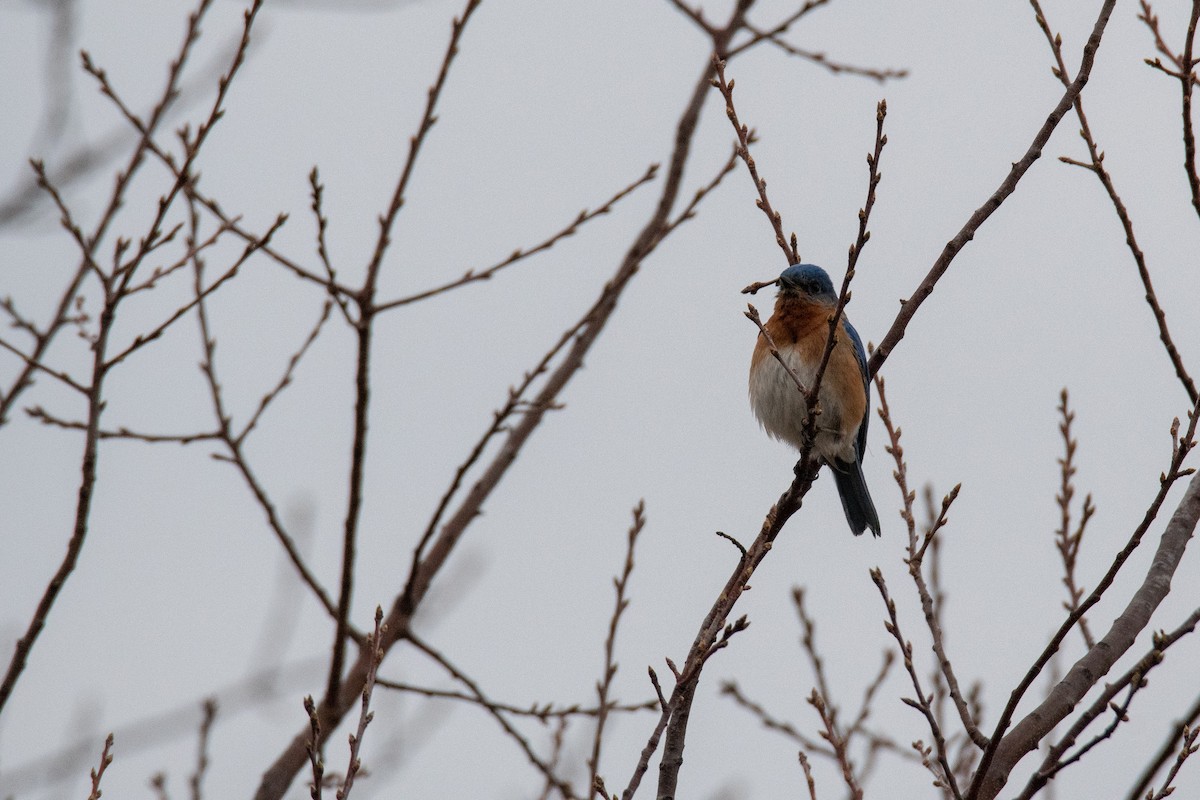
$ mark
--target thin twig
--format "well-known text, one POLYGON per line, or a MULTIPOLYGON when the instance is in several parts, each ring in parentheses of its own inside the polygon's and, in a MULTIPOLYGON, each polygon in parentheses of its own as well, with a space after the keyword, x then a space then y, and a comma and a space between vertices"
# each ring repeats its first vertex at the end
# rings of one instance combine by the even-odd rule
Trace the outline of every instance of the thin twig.
MULTIPOLYGON (((755 140, 754 133, 745 125, 740 122, 733 101, 734 81, 725 79, 725 61, 714 56, 713 64, 715 75, 711 84, 721 92, 726 104, 726 114, 734 128, 738 141, 737 154, 745 163, 758 194, 756 204, 766 215, 774 230, 777 244, 783 251, 788 265, 799 263, 800 257, 794 245, 785 236, 780 213, 773 208, 766 192, 766 180, 760 177, 755 159, 749 152, 749 147, 755 140)), ((795 241, 795 233, 791 240, 795 241)))
POLYGON ((317 254, 328 279, 327 290, 331 299, 336 302, 346 323, 353 325, 353 320, 344 294, 335 290, 338 285, 337 275, 330 258, 327 245, 326 237, 329 220, 324 214, 323 208, 324 186, 320 181, 318 168, 314 166, 309 175, 311 206, 317 226, 316 239, 317 254))
POLYGON ((829 742, 834 754, 835 761, 839 765, 843 780, 846 785, 852 800, 863 800, 863 790, 855 773, 855 769, 849 754, 846 740, 837 729, 834 712, 829 708, 824 697, 814 688, 807 699, 808 703, 815 708, 823 725, 822 736, 829 742))
POLYGON ((814 778, 808 758, 803 750, 797 750, 798 759, 804 774, 809 793, 810 800, 817 800, 817 796, 814 778))
POLYGON ((1185 726, 1182 732, 1178 755, 1172 767, 1168 773, 1160 790, 1148 796, 1147 800, 1163 800, 1174 792, 1173 783, 1179 771, 1187 759, 1200 748, 1196 743, 1200 729, 1190 729, 1185 726))
MULTIPOLYGON (((1063 605, 1069 613, 1075 611, 1084 592, 1083 588, 1077 584, 1075 573, 1079 549, 1086 526, 1095 511, 1090 493, 1085 497, 1078 526, 1072 529, 1071 504, 1075 492, 1073 480, 1076 470, 1073 461, 1078 442, 1071 436, 1071 427, 1075 414, 1070 410, 1068 390, 1064 388, 1061 393, 1059 410, 1061 418, 1059 429, 1064 441, 1064 455, 1059 461, 1061 473, 1060 492, 1055 496, 1060 509, 1061 522, 1055 541, 1063 566, 1064 574, 1063 581, 1069 597, 1063 605)), ((1096 643, 1084 616, 1080 616, 1078 626, 1086 648, 1091 649, 1096 643)))
POLYGON ((385 653, 379 645, 384 628, 382 607, 377 606, 374 619, 374 631, 365 643, 371 664, 362 692, 360 715, 356 732, 349 735, 349 760, 344 778, 336 793, 337 800, 346 800, 352 789, 356 777, 361 769, 360 748, 367 727, 373 719, 374 714, 370 709, 370 700, 376 681, 377 668, 385 653))
POLYGON ((488 280, 502 270, 528 257, 550 249, 558 242, 575 234, 581 226, 597 217, 608 214, 617 203, 643 185, 655 179, 659 165, 652 163, 643 175, 621 189, 601 205, 592 210, 584 209, 565 227, 531 248, 514 250, 508 257, 482 270, 469 270, 459 278, 430 289, 414 294, 378 304, 376 308, 381 312, 433 297, 474 282, 488 280))
POLYGON ((920 541, 917 535, 913 507, 915 492, 909 489, 907 479, 907 466, 901 441, 901 429, 894 424, 887 401, 885 380, 877 375, 875 380, 880 406, 878 412, 889 437, 887 452, 893 456, 896 466, 893 474, 901 491, 904 505, 901 516, 905 521, 908 533, 908 543, 906 565, 916 587, 940 671, 967 734, 979 748, 987 747, 987 738, 979 729, 971 713, 945 649, 944 636, 939 620, 939 614, 922 569, 925 552, 941 528, 946 524, 948 511, 960 491, 960 483, 942 501, 941 510, 920 541))
POLYGON ((720 687, 721 694, 730 698, 739 706, 756 718, 764 728, 780 733, 808 752, 817 754, 832 760, 837 757, 832 748, 805 735, 792 723, 776 718, 761 705, 747 697, 734 680, 723 681, 720 687))
POLYGON ((268 407, 291 383, 296 369, 300 362, 318 337, 330 315, 332 302, 327 300, 324 305, 317 321, 299 348, 289 359, 283 374, 275 386, 264 394, 254 412, 244 426, 242 430, 235 438, 236 443, 240 446, 255 427, 261 417, 268 407))
POLYGON ((620 800, 632 800, 641 780, 648 768, 650 760, 657 749, 661 737, 667 726, 673 710, 672 704, 666 699, 656 674, 652 667, 647 667, 650 680, 658 698, 658 703, 661 713, 656 725, 640 753, 639 760, 622 795, 620 800))
MULTIPOLYGON (((494 701, 490 701, 495 708, 508 714, 535 718, 544 723, 557 719, 574 716, 594 717, 599 714, 600 708, 595 706, 587 707, 576 704, 560 707, 549 703, 541 705, 534 703, 527 707, 494 701)), ((438 689, 391 680, 377 678, 376 687, 415 694, 434 699, 446 699, 478 704, 478 699, 473 695, 452 690, 438 689)), ((627 704, 611 701, 606 705, 609 713, 627 713, 644 711, 658 708, 658 702, 654 699, 635 704, 627 704)))
POLYGON ((304 707, 309 719, 310 735, 307 741, 306 751, 312 770, 312 780, 310 784, 310 795, 313 800, 322 800, 324 780, 324 761, 320 749, 320 743, 322 739, 320 722, 316 704, 311 695, 307 695, 304 700, 304 707))
MULTIPOLYGON (((254 245, 247 245, 240 257, 214 281, 208 286, 197 291, 192 299, 176 309, 161 323, 145 333, 137 335, 129 345, 106 362, 106 368, 114 367, 138 350, 161 337, 169 327, 181 319, 208 297, 237 275, 243 265, 258 248, 254 245)), ((286 217, 280 215, 259 241, 268 242, 277 230, 284 224, 286 217)))
MULTIPOLYGON (((265 515, 268 526, 282 546, 301 579, 310 589, 332 618, 337 618, 337 610, 326 591, 306 564, 293 539, 288 533, 274 504, 246 458, 244 447, 244 437, 249 431, 248 426, 240 436, 234 433, 232 419, 226 408, 222 386, 217 375, 216 358, 216 339, 211 329, 203 296, 203 261, 197 257, 194 262, 194 293, 199 299, 195 306, 202 356, 200 367, 206 383, 212 410, 217 426, 216 436, 225 446, 226 451, 219 458, 234 465, 265 515)), ((199 224, 194 210, 189 219, 193 228, 199 224)), ((362 641, 362 635, 354 631, 355 641, 362 641)), ((289 369, 295 365, 289 361, 289 369)))
MULTIPOLYGON (((557 772, 562 757, 567 729, 570 721, 566 715, 558 718, 552 737, 552 746, 551 755, 548 764, 552 772, 557 772)), ((550 800, 555 788, 553 782, 545 777, 543 785, 543 791, 538 800, 550 800)), ((603 785, 602 779, 597 778, 598 782, 603 785)))
MULTIPOLYGON (((776 34, 772 34, 764 36, 773 45, 790 55, 801 58, 817 65, 836 75, 844 74, 870 78, 882 83, 890 79, 900 79, 908 76, 908 69, 879 68, 863 67, 829 59, 825 53, 803 49, 791 44, 776 34)), ((748 26, 748 30, 759 32, 752 27, 748 26)))
POLYGON ((499 724, 504 731, 521 749, 530 763, 568 800, 579 797, 570 783, 557 775, 550 765, 536 754, 529 742, 508 720, 500 709, 485 695, 476 682, 455 666, 441 653, 409 631, 405 636, 406 640, 437 663, 456 680, 463 684, 471 694, 475 696, 478 702, 499 724))
POLYGON ((459 43, 467 23, 480 4, 481 0, 468 0, 461 14, 453 19, 451 33, 436 79, 427 92, 427 102, 416 132, 409 140, 409 151, 394 190, 388 208, 378 221, 380 228, 374 251, 367 266, 365 286, 374 287, 385 254, 391 242, 391 233, 397 216, 405 201, 405 193, 427 135, 437 120, 435 111, 451 67, 459 50, 459 43))
POLYGON ((585 316, 563 333, 557 341, 533 368, 525 373, 520 384, 509 387, 505 405, 493 412, 491 424, 473 447, 464 462, 459 465, 450 484, 440 500, 413 552, 408 580, 402 595, 410 602, 415 588, 414 582, 425 554, 427 546, 436 534, 451 503, 460 488, 467 474, 482 457, 491 440, 505 431, 511 417, 522 409, 535 410, 532 402, 524 399, 536 380, 548 372, 551 364, 589 322, 589 318, 585 316))
POLYGON ((1176 744, 1187 732, 1191 728, 1195 728, 1197 722, 1200 718, 1200 695, 1198 695, 1189 709, 1178 719, 1174 722, 1158 753, 1147 765, 1134 785, 1126 795, 1126 800, 1144 800, 1145 795, 1155 776, 1175 752, 1176 744))
POLYGON ((614 608, 604 646, 604 666, 601 679, 597 683, 598 710, 590 757, 588 761, 589 774, 588 787, 595 786, 599 772, 600 760, 604 729, 608 718, 609 696, 612 680, 618 668, 614 655, 618 626, 622 615, 629 604, 626 594, 629 579, 634 566, 634 555, 637 538, 645 526, 644 500, 639 500, 632 511, 633 521, 628 531, 626 555, 621 574, 613 580, 616 595, 614 608))
POLYGON ((199 727, 197 761, 195 770, 189 779, 189 787, 192 800, 202 800, 202 791, 203 781, 209 765, 209 758, 208 751, 211 729, 217 713, 217 701, 213 698, 207 698, 202 705, 202 719, 199 727))
POLYGON ((905 703, 921 712, 929 726, 936 750, 937 764, 941 770, 934 771, 935 785, 941 788, 948 788, 956 800, 962 797, 947 757, 946 743, 936 718, 932 711, 929 700, 923 691, 912 658, 912 644, 905 640, 899 628, 898 617, 894 601, 890 597, 881 571, 874 567, 870 572, 873 581, 876 585, 887 609, 888 617, 885 621, 885 628, 897 641, 905 668, 909 675, 916 695, 916 700, 902 698, 905 703))
POLYGON ((106 738, 98 766, 90 771, 91 785, 91 791, 87 800, 99 800, 102 793, 100 786, 101 780, 106 770, 113 760, 113 756, 111 751, 114 741, 114 737, 111 732, 106 738))
MULTIPOLYGON (((764 29, 755 29, 751 31, 753 35, 747 40, 729 49, 727 58, 731 58, 759 44, 767 38, 780 36, 788 31, 790 27, 800 20, 809 13, 827 4, 830 0, 806 0, 797 10, 770 28, 764 29)), ((746 25, 747 30, 750 30, 750 26, 746 25)))
POLYGON ((722 167, 710 181, 697 190, 692 199, 667 227, 669 233, 682 224, 695 217, 697 208, 704 199, 719 186, 726 176, 730 174, 736 166, 738 158, 737 146, 736 142, 730 155, 722 167))

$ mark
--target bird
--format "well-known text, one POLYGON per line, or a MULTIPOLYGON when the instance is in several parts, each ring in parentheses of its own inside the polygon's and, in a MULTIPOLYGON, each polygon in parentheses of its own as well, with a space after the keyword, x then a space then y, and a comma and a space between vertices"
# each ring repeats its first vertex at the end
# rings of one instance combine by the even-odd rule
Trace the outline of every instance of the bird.
MULTIPOLYGON (((880 522, 862 471, 869 419, 870 391, 866 354, 860 337, 843 312, 836 340, 818 392, 819 413, 812 452, 832 470, 850 530, 857 536, 869 527, 875 537, 881 536, 880 522)), ((764 326, 783 360, 807 388, 815 377, 829 336, 829 321, 839 300, 827 271, 814 264, 793 264, 780 274, 774 311, 764 326)), ((771 353, 767 338, 760 332, 753 352, 749 374, 749 396, 752 410, 763 428, 770 436, 802 449, 807 418, 807 400, 790 375, 771 353)))

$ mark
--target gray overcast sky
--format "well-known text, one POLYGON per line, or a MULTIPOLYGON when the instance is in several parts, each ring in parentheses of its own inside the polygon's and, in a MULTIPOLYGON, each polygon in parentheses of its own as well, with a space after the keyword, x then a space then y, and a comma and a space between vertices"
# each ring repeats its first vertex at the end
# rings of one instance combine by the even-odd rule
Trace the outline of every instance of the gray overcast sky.
MULTIPOLYGON (((617 697, 631 701, 652 697, 644 667, 681 659, 737 555, 716 529, 748 542, 790 478, 795 453, 759 431, 744 396, 754 332, 738 289, 785 266, 741 166, 643 266, 603 337, 470 531, 416 627, 497 698, 517 704, 591 702, 632 506, 645 497, 647 518, 618 647, 617 697)), ((1097 180, 1057 156, 1087 157, 1069 115, 1017 191, 958 258, 883 369, 914 485, 963 486, 944 540, 949 646, 960 676, 981 681, 988 724, 1061 617, 1061 571, 1054 549, 1058 391, 1069 386, 1080 444, 1077 483, 1099 506, 1084 547, 1081 581, 1090 588, 1141 517, 1170 456, 1169 424, 1188 404, 1161 346, 1119 224, 1097 180)), ((0 796, 80 797, 105 732, 191 703, 273 665, 293 665, 271 701, 247 711, 225 706, 212 737, 209 797, 243 797, 304 722, 301 696, 320 693, 332 626, 293 578, 251 495, 211 447, 105 442, 91 535, 0 724, 0 796), (81 740, 87 749, 71 780, 38 790, 31 764, 81 740)), ((838 61, 911 73, 887 84, 838 74, 766 46, 730 63, 739 113, 761 136, 754 155, 802 255, 840 278, 864 197, 877 100, 888 99, 882 183, 848 312, 865 340, 878 341, 951 236, 998 185, 1061 95, 1049 50, 1026 3, 839 2, 810 14, 788 39, 838 61)), ((669 155, 675 121, 705 63, 708 41, 669 2, 486 0, 467 28, 383 269, 381 296, 411 294, 535 245, 669 155)), ((274 243, 305 264, 317 264, 306 174, 320 166, 333 262, 356 282, 367 260, 460 2, 268 3, 247 61, 199 163, 203 187, 250 228, 264 231, 280 211, 292 215, 274 243)), ((552 249, 486 282, 391 313, 378 327, 364 522, 353 619, 360 628, 399 591, 416 537, 504 393, 593 301, 652 208, 652 185, 552 249)), ((881 566, 926 674, 934 666, 903 560, 905 538, 883 426, 873 417, 865 470, 885 528, 880 541, 848 535, 831 479, 821 479, 738 605, 753 625, 708 665, 693 715, 680 792, 690 797, 802 796, 794 748, 717 693, 726 677, 808 732, 817 728, 789 590, 805 585, 837 699, 852 713, 888 642, 869 567, 881 566)), ((77 147, 123 132, 120 118, 72 53, 85 48, 137 110, 154 101, 191 9, 185 2, 80 2, 69 63, 69 116, 61 140, 45 140, 50 16, 40 3, 0 1, 0 189, 27 181, 31 155, 55 168, 77 147)), ((1183 174, 1177 84, 1142 64, 1154 47, 1132 4, 1119 4, 1084 97, 1091 123, 1134 221, 1182 356, 1200 370, 1200 316, 1194 312, 1200 235, 1183 174)), ((323 585, 336 587, 352 418, 353 336, 335 316, 247 447, 259 475, 294 525, 323 585)), ((540 791, 540 777, 481 710, 378 693, 356 797, 528 797, 540 791)), ((0 643, 7 654, 62 556, 73 516, 81 436, 39 425, 18 410, 0 434, 0 643)), ((219 366, 235 417, 245 420, 318 317, 324 297, 267 260, 254 260, 212 303, 219 366)), ((114 375, 104 426, 177 434, 211 429, 195 322, 185 321, 114 375)), ((1194 698, 1198 642, 1184 640, 1142 695, 1114 743, 1060 780, 1060 796, 1087 797, 1127 785, 1162 739, 1170 715, 1194 698)), ((0 290, 40 321, 78 259, 47 204, 0 230, 0 290)), ((161 729, 143 743, 119 739, 103 788, 110 797, 144 796, 149 775, 166 770, 172 797, 185 794, 195 738, 161 729)), ((241 24, 242 3, 217 0, 187 74, 200 93, 172 124, 200 119, 241 24)), ((727 157, 733 136, 715 89, 703 112, 683 196, 709 180, 727 157)), ((616 719, 601 769, 612 789, 623 787, 655 720, 641 716, 616 719)), ((877 706, 875 721, 903 745, 929 733, 897 696, 911 692, 898 670, 877 706)), ((869 797, 930 796, 928 775, 917 765, 884 756, 869 797)), ((168 183, 164 169, 148 164, 121 219, 120 233, 138 235, 168 183)), ((1046 3, 1074 70, 1097 3, 1046 3)), ((118 332, 127 341, 191 291, 186 278, 132 303, 118 332)), ((1191 559, 1152 625, 1171 629, 1197 605, 1198 568, 1191 559)), ((386 677, 447 687, 451 681, 418 652, 397 649, 384 664, 386 677)), ((66 189, 67 202, 89 228, 111 187, 111 167, 66 189)), ((1152 545, 1135 557, 1092 622, 1102 632, 1146 569, 1152 545)), ((20 403, 78 419, 81 402, 44 379, 20 403)), ((69 331, 53 348, 55 363, 83 374, 87 348, 69 331)), ((575 725, 566 752, 582 772, 591 728, 575 725)), ((1163 29, 1177 45, 1187 22, 1183 11, 1162 2, 1163 29)), ((762 0, 752 15, 764 27, 794 6, 762 0)), ((822 798, 841 795, 834 770, 817 763, 822 798)), ((344 768, 344 732, 328 748, 330 770, 344 768)), ((209 254, 213 271, 239 254, 232 244, 209 254)), ((1200 792, 1197 769, 1185 769, 1181 794, 1200 792)), ((533 742, 547 753, 551 730, 532 727, 533 742)), ((4 386, 19 362, 0 354, 4 386)), ((705 3, 710 20, 724 18, 726 3, 705 3)))

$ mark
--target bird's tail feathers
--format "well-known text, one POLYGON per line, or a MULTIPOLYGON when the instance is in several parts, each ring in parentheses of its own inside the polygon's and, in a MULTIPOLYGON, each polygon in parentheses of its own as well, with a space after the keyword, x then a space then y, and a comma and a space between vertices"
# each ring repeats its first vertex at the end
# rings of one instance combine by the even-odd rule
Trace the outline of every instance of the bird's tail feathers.
POLYGON ((865 529, 870 528, 874 536, 879 537, 881 532, 879 518, 868 490, 861 466, 857 461, 840 461, 830 465, 833 472, 845 515, 854 535, 861 535, 865 529))

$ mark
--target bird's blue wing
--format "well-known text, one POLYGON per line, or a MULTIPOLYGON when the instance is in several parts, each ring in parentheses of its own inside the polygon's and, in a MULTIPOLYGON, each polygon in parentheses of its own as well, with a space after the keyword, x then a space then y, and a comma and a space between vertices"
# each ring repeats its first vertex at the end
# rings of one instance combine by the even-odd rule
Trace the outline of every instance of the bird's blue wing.
POLYGON ((868 373, 866 352, 860 336, 854 327, 848 321, 843 318, 843 326, 853 345, 855 356, 860 368, 866 399, 866 407, 862 422, 859 428, 857 438, 857 460, 861 463, 865 450, 868 426, 871 409, 871 393, 868 373))

